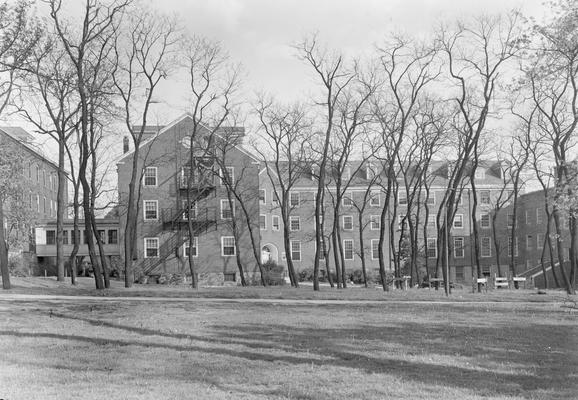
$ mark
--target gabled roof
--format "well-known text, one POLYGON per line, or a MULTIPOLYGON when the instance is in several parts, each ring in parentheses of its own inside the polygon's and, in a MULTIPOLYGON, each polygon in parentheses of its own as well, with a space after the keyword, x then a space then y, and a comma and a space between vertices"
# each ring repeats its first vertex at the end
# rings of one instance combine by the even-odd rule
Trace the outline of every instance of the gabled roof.
MULTIPOLYGON (((155 140, 159 136, 163 134, 179 123, 188 118, 192 120, 193 116, 189 113, 185 113, 170 123, 160 129, 141 144, 140 148, 155 140)), ((240 127, 222 127, 216 130, 215 134, 222 138, 223 136, 221 132, 223 132, 228 129, 232 129, 234 133, 240 136, 244 136, 244 128, 240 127)), ((251 158, 255 161, 259 162, 261 160, 240 144, 235 144, 234 147, 251 158)), ((134 149, 122 155, 116 164, 122 164, 128 158, 134 154, 134 149)), ((200 123, 201 127, 207 130, 211 129, 204 124, 200 123)), ((150 132, 147 127, 144 131, 150 132)))
POLYGON ((33 147, 31 143, 30 143, 34 137, 22 128, 18 127, 0 127, 0 131, 7 137, 16 142, 25 149, 31 153, 36 157, 42 160, 56 169, 59 168, 57 164, 51 160, 46 157, 40 150, 33 147))

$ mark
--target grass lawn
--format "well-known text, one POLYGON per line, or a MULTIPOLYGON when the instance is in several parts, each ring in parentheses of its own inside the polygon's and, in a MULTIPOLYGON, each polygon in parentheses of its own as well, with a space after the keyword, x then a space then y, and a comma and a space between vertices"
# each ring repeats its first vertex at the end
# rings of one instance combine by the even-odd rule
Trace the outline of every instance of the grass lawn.
MULTIPOLYGON (((121 295, 172 297, 168 289, 142 287, 129 290, 111 289, 103 300, 85 297, 57 298, 13 298, 0 295, 0 399, 376 399, 578 399, 578 310, 560 306, 561 292, 538 297, 530 291, 502 291, 481 295, 458 292, 451 297, 457 302, 443 302, 441 293, 427 290, 389 293, 352 289, 341 291, 341 298, 378 301, 337 304, 331 301, 315 303, 290 303, 265 300, 254 302, 186 298, 169 300, 117 299, 121 295), (410 303, 413 297, 423 301, 410 303)), ((250 289, 245 292, 246 297, 261 298, 290 297, 296 299, 311 299, 311 289, 250 289)), ((64 294, 64 288, 48 279, 35 287, 31 281, 15 281, 14 293, 64 294)), ((200 297, 226 297, 222 289, 215 292, 207 289, 194 295, 200 297)), ((176 297, 191 297, 190 291, 175 289, 176 297)), ((80 294, 91 294, 91 288, 75 289, 80 294)), ((243 289, 229 288, 229 293, 243 293, 243 289)))

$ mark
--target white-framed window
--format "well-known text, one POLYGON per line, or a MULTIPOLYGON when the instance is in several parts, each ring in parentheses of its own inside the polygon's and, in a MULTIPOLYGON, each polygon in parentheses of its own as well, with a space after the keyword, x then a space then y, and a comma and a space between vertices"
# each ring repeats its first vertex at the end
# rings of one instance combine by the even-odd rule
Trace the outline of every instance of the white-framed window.
POLYGON ((40 212, 40 197, 37 193, 36 198, 36 211, 39 212, 40 212))
POLYGON ((544 245, 544 234, 538 233, 537 233, 536 237, 537 245, 537 249, 542 248, 540 247, 544 245))
POLYGON ((543 223, 543 219, 542 208, 537 208, 536 211, 536 224, 539 225, 543 223))
POLYGON ((280 216, 276 215, 272 215, 272 230, 275 231, 279 231, 280 229, 280 216))
POLYGON ((372 260, 375 260, 379 258, 379 239, 371 239, 371 256, 372 260))
POLYGON ((111 244, 118 244, 118 230, 116 229, 109 229, 107 233, 108 237, 108 243, 111 244))
POLYGON ((437 225, 436 219, 436 215, 428 215, 427 224, 428 228, 431 228, 436 229, 437 225))
POLYGON ((272 189, 271 195, 272 203, 276 205, 279 204, 279 200, 275 191, 273 190, 272 189))
POLYGON ((453 238, 454 250, 454 257, 457 258, 463 258, 465 257, 464 244, 464 238, 462 237, 455 237, 453 238))
POLYGON ((234 201, 231 208, 231 205, 228 199, 222 199, 220 200, 221 212, 221 219, 226 220, 232 220, 235 215, 235 205, 234 201))
POLYGON ((427 238, 426 247, 426 252, 427 258, 437 258, 437 238, 427 238))
POLYGON ((381 203, 380 200, 380 191, 372 191, 370 194, 370 206, 377 207, 379 207, 381 203))
POLYGON ((300 193, 291 191, 289 194, 290 198, 290 202, 289 202, 291 207, 299 207, 300 205, 300 193))
POLYGON ((144 258, 158 258, 159 256, 159 239, 155 237, 151 238, 144 238, 144 258))
POLYGON ((530 210, 526 210, 525 213, 525 221, 527 225, 531 224, 531 212, 530 210))
POLYGON ((354 260, 354 243, 353 239, 344 239, 343 241, 343 245, 344 259, 347 260, 354 260))
POLYGON ((407 205, 408 203, 407 196, 405 192, 399 192, 398 195, 398 204, 401 205, 407 205))
POLYGON ((381 224, 380 215, 370 215, 370 230, 380 230, 381 224))
POLYGON ((485 175, 486 173, 484 169, 477 168, 475 172, 475 179, 477 180, 481 180, 485 179, 485 175))
POLYGON ((343 230, 352 230, 353 228, 353 217, 350 215, 345 215, 342 217, 343 225, 343 230))
POLYGON ((259 203, 262 204, 266 204, 266 190, 264 189, 260 189, 259 192, 259 203))
POLYGON ((144 219, 145 221, 156 220, 158 219, 158 201, 156 200, 143 200, 143 205, 144 219))
POLYGON ((191 253, 192 253, 193 258, 198 257, 198 237, 194 235, 193 239, 193 243, 192 252, 189 251, 190 249, 190 243, 188 239, 185 242, 183 246, 184 256, 185 258, 189 257, 191 253))
POLYGON ((225 186, 225 182, 229 182, 233 186, 235 181, 235 176, 234 167, 230 166, 226 166, 224 171, 223 169, 220 170, 221 186, 225 186))
POLYGON ((290 242, 291 250, 291 257, 293 261, 301 261, 301 242, 296 240, 294 240, 290 242))
POLYGON ((156 187, 157 185, 157 168, 155 167, 146 167, 144 173, 143 180, 144 186, 151 187, 156 187))
POLYGON ((289 220, 290 226, 290 231, 300 231, 300 217, 298 216, 290 216, 289 220))
POLYGON ((482 213, 480 216, 480 224, 481 228, 489 228, 490 226, 490 214, 488 213, 482 213))
POLYGON ((532 237, 531 235, 527 235, 526 238, 526 250, 531 250, 532 248, 532 237))
POLYGON ((435 192, 431 191, 433 192, 430 192, 428 198, 427 196, 426 203, 429 205, 435 205, 435 192))
POLYGON ((235 237, 233 236, 222 236, 221 239, 221 256, 227 257, 236 255, 235 244, 235 237))
POLYGON ((46 197, 43 197, 43 211, 46 215, 47 211, 47 206, 46 197))
POLYGON ((488 190, 483 190, 481 191, 480 192, 480 203, 484 205, 489 205, 491 201, 490 200, 490 191, 488 190))
POLYGON ((481 237, 481 257, 491 257, 492 254, 491 249, 491 238, 486 236, 485 237, 481 237))
POLYGON ((353 204, 352 197, 353 199, 353 194, 352 192, 348 192, 346 193, 345 193, 342 199, 342 205, 346 207, 351 207, 353 204))
POLYGON ((508 236, 508 243, 507 252, 507 256, 510 257, 512 256, 512 248, 513 250, 512 241, 512 237, 510 236, 508 236))
POLYGON ((259 220, 260 230, 266 230, 267 228, 267 220, 266 215, 261 214, 259 217, 259 220))
POLYGON ((456 214, 453 221, 453 227, 458 229, 463 228, 464 224, 463 223, 463 214, 456 214))
POLYGON ((507 213, 507 227, 510 228, 514 226, 514 214, 512 213, 507 213))

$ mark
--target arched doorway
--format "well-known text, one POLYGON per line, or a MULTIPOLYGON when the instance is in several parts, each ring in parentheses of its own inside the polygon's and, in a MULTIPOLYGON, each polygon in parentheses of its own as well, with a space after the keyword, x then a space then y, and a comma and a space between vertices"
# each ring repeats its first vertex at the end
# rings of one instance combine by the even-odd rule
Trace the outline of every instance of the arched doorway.
POLYGON ((262 263, 272 262, 277 263, 278 261, 278 252, 276 246, 272 244, 267 244, 262 247, 261 252, 261 259, 262 263))

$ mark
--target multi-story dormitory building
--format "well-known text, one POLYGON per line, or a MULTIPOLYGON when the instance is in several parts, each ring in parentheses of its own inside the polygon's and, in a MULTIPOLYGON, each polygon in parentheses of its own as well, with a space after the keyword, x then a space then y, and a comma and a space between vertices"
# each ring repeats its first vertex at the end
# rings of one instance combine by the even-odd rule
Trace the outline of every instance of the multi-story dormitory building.
MULTIPOLYGON (((375 172, 375 164, 361 167, 358 162, 345 169, 344 181, 348 181, 353 170, 354 175, 341 203, 340 222, 341 245, 347 270, 361 269, 360 249, 359 210, 363 210, 361 221, 363 229, 364 252, 368 271, 377 275, 379 267, 378 253, 380 226, 380 216, 384 206, 384 192, 380 185, 368 186, 375 172), (365 198, 368 204, 361 204, 365 198)), ((315 252, 314 225, 315 197, 318 183, 311 175, 305 174, 291 190, 289 202, 291 207, 290 226, 290 247, 292 259, 297 270, 313 267, 315 252)), ((478 196, 478 220, 480 243, 480 261, 485 275, 497 274, 491 219, 492 210, 500 194, 511 190, 502 180, 500 163, 481 162, 476 173, 476 184, 478 196)), ((472 276, 473 255, 471 250, 473 246, 471 220, 472 195, 469 189, 465 188, 458 203, 456 215, 450 228, 450 259, 451 281, 471 282, 472 276)), ((449 162, 435 162, 431 169, 430 195, 427 201, 429 216, 426 221, 424 208, 420 211, 421 222, 419 229, 421 276, 425 275, 426 257, 430 273, 434 272, 437 255, 437 238, 436 215, 447 186, 449 162), (422 235, 424 222, 427 226, 427 239, 422 235)), ((283 224, 274 185, 269 178, 278 179, 274 173, 267 174, 263 169, 260 180, 260 193, 261 211, 260 220, 263 257, 283 264, 286 258, 283 242, 283 224)), ((394 242, 398 243, 401 227, 406 217, 408 204, 406 192, 401 186, 397 198, 391 200, 388 222, 393 220, 398 226, 394 242)), ((325 224, 326 234, 331 231, 333 216, 332 196, 327 194, 325 205, 325 224)), ((384 252, 387 256, 386 267, 392 269, 395 250, 390 244, 389 229, 386 229, 384 252)), ((333 250, 328 239, 330 260, 333 260, 333 250)), ((336 190, 330 183, 326 191, 336 190)), ((500 232, 501 219, 497 224, 500 232)), ((407 224, 404 230, 407 234, 407 224)))
MULTIPOLYGON (((16 240, 19 245, 10 249, 12 255, 21 254, 26 262, 31 265, 35 265, 35 259, 31 256, 35 251, 35 236, 32 230, 35 224, 40 221, 56 217, 57 203, 58 173, 58 166, 48 159, 34 146, 31 135, 21 128, 17 127, 0 127, 0 139, 5 147, 9 142, 12 148, 21 153, 23 192, 20 201, 20 209, 19 213, 22 220, 17 222, 29 223, 30 233, 16 240)), ((8 224, 16 221, 11 221, 10 209, 6 208, 5 215, 4 228, 8 231, 8 224)), ((22 234, 22 229, 12 230, 13 234, 22 234)))
MULTIPOLYGON (((279 179, 276 175, 267 173, 267 165, 240 144, 245 131, 234 127, 239 142, 228 149, 224 160, 202 160, 206 170, 191 183, 189 169, 191 118, 185 115, 168 125, 147 128, 139 162, 144 171, 137 228, 136 255, 137 274, 156 275, 163 273, 189 274, 188 256, 192 255, 202 284, 222 284, 227 281, 238 281, 237 252, 249 279, 258 279, 252 245, 246 220, 237 202, 231 210, 226 189, 221 180, 221 167, 226 168, 228 176, 242 187, 253 230, 253 239, 259 247, 263 261, 271 260, 281 265, 287 264, 283 239, 283 222, 270 176, 279 179), (192 250, 188 248, 187 217, 192 218, 195 231, 192 250), (186 211, 187 191, 194 200, 194 209, 186 211), (232 233, 232 218, 239 222, 237 234, 232 233)), ((545 231, 544 198, 542 191, 520 195, 518 203, 516 240, 512 243, 508 238, 513 221, 511 204, 505 203, 493 222, 497 198, 512 189, 503 183, 502 168, 498 162, 481 162, 476 174, 477 217, 481 264, 484 275, 509 275, 510 254, 514 251, 517 274, 523 275, 525 270, 540 284, 538 264, 541 256, 545 231)), ((346 270, 361 269, 359 230, 359 209, 363 209, 362 218, 364 246, 368 271, 374 274, 378 271, 378 245, 381 212, 384 205, 384 192, 379 185, 368 186, 378 172, 376 163, 365 165, 353 164, 345 170, 344 180, 353 177, 340 206, 340 237, 346 270)), ((55 253, 56 166, 41 156, 31 154, 30 169, 23 172, 31 182, 30 208, 36 213, 37 228, 32 243, 40 264, 50 275, 55 253)), ((315 252, 314 215, 317 182, 313 174, 305 173, 290 192, 290 250, 296 270, 311 269, 315 252)), ((473 232, 471 221, 473 194, 467 184, 459 200, 455 217, 450 226, 450 268, 452 281, 470 284, 474 275, 473 232)), ((427 238, 420 232, 420 250, 418 263, 422 277, 425 273, 426 259, 431 274, 437 258, 435 217, 447 186, 450 163, 438 161, 431 166, 430 198, 426 200, 430 216, 426 221, 422 212, 420 231, 426 224, 427 238)), ((125 152, 118 163, 119 219, 109 217, 99 221, 100 234, 106 246, 107 254, 122 257, 124 217, 122 202, 126 202, 133 152, 125 142, 125 152)), ((398 225, 396 235, 400 234, 408 203, 401 185, 397 197, 390 202, 388 221, 395 220, 398 225)), ((70 221, 65 221, 65 252, 77 239, 85 243, 82 230, 73 236, 70 221)), ((325 228, 328 233, 331 229, 333 214, 332 195, 325 195, 325 228)), ((394 253, 386 230, 384 254, 387 268, 393 268, 392 257, 394 253)), ((563 236, 564 250, 568 255, 567 225, 563 220, 565 232, 563 236)), ((328 240, 330 263, 333 267, 333 247, 328 240)), ((87 252, 83 244, 79 256, 87 252)), ((216 140, 223 139, 217 131, 216 140)), ((24 143, 26 151, 34 152, 24 143)), ((328 191, 334 190, 329 182, 328 191)))

